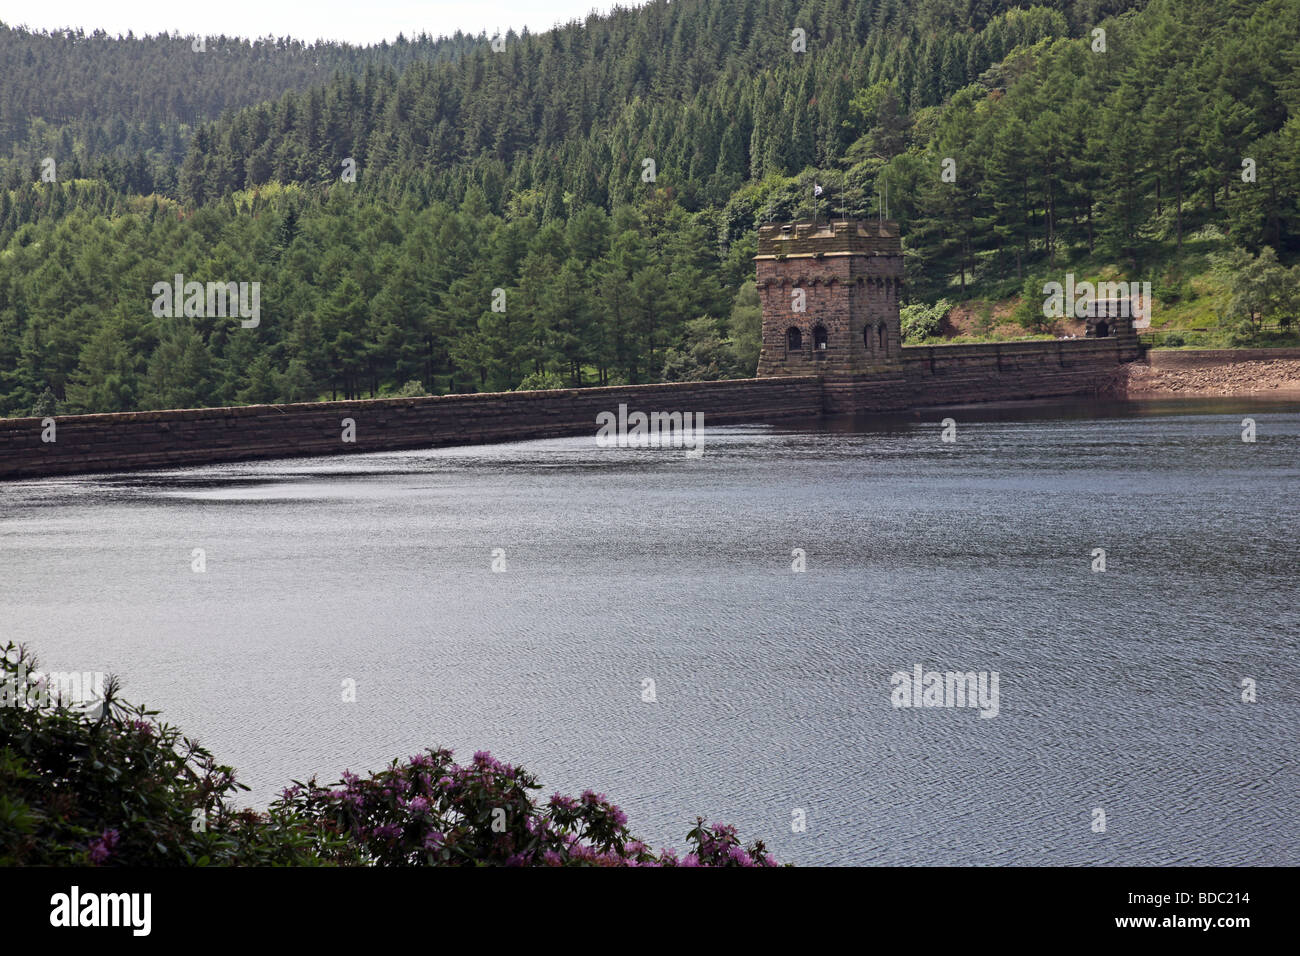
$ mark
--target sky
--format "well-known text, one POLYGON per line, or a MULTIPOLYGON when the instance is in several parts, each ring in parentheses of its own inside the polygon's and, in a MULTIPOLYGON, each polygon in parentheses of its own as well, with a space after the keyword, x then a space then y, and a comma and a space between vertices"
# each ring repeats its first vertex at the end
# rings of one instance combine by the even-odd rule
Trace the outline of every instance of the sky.
MULTIPOLYGON (((138 35, 164 32, 251 37, 288 36, 307 41, 326 39, 365 44, 394 39, 399 32, 411 37, 425 31, 433 36, 450 35, 458 29, 475 35, 484 30, 490 35, 511 28, 537 32, 574 19, 582 19, 594 9, 604 12, 616 4, 611 0, 457 0, 298 0, 289 3, 276 0, 219 0, 209 3, 181 3, 176 0, 60 0, 50 3, 35 3, 30 0, 0 0, 0 20, 11 26, 27 26, 34 29, 81 28, 89 32, 97 28, 115 34, 132 30, 138 35)), ((622 6, 639 5, 640 0, 623 0, 622 6)))

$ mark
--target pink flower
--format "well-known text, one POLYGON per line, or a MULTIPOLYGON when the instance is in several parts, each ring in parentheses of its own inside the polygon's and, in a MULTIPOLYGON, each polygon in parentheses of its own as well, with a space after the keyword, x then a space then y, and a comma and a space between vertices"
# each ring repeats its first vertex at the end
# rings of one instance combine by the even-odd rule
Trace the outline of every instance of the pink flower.
POLYGON ((91 842, 89 846, 91 863, 101 864, 109 859, 119 840, 119 832, 115 829, 106 829, 99 838, 91 842))
POLYGON ((729 848, 727 855, 732 862, 742 866, 752 866, 754 865, 749 855, 742 846, 734 845, 729 848))

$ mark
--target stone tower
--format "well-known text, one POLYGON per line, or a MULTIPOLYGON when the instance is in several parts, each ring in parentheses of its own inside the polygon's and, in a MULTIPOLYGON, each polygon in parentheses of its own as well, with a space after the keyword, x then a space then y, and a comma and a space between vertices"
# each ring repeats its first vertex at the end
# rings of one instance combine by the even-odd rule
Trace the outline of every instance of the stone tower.
POLYGON ((806 222, 760 226, 756 259, 757 283, 762 305, 763 337, 758 376, 819 374, 839 377, 897 369, 902 358, 899 308, 903 263, 898 224, 892 221, 843 221, 816 224, 806 222))

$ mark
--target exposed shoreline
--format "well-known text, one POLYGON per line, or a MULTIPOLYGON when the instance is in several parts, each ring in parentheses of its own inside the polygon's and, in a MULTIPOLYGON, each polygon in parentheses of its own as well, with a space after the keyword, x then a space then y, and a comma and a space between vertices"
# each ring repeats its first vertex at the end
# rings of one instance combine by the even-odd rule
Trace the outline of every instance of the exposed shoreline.
POLYGON ((1102 393, 1132 398, 1189 397, 1257 397, 1300 398, 1300 349, 1278 349, 1276 358, 1261 350, 1152 350, 1144 360, 1125 364, 1117 369, 1102 389, 1102 393))

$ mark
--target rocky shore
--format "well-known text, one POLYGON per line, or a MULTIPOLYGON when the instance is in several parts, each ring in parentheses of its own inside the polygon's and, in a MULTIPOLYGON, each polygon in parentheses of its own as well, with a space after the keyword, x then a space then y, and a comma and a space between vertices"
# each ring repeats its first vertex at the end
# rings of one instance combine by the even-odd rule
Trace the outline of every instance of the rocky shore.
POLYGON ((1279 348, 1277 357, 1261 356, 1259 350, 1248 353, 1235 353, 1224 350, 1149 352, 1145 360, 1126 364, 1117 369, 1103 391, 1108 394, 1131 397, 1192 396, 1226 396, 1274 394, 1280 397, 1300 396, 1300 350, 1279 348))

